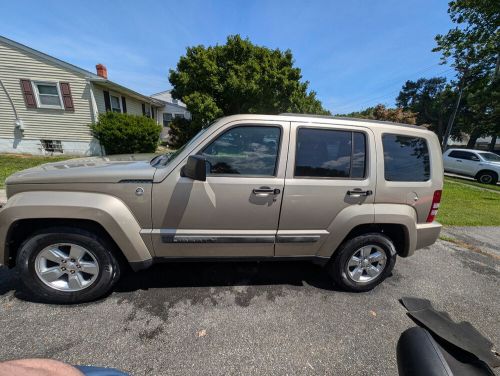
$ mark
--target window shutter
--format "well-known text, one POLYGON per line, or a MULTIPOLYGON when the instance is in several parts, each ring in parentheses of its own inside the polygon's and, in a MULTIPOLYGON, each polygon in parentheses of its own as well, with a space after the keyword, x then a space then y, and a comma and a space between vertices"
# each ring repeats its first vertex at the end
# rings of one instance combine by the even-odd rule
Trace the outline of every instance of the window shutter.
POLYGON ((71 93, 70 84, 67 82, 60 82, 59 84, 63 100, 63 102, 65 110, 70 111, 74 111, 74 105, 71 93))
POLYGON ((25 103, 27 108, 37 108, 37 106, 34 94, 32 85, 30 80, 25 79, 21 79, 20 81, 21 87, 24 97, 25 103))
POLYGON ((109 91, 103 91, 104 96, 105 108, 106 111, 111 111, 111 107, 110 96, 109 91))
POLYGON ((151 115, 152 119, 155 119, 155 110, 153 106, 151 106, 151 115))
POLYGON ((142 103, 142 112, 144 117, 146 114, 146 110, 145 105, 146 104, 142 103))
POLYGON ((126 100, 126 99, 123 95, 121 98, 122 103, 122 107, 123 113, 127 113, 126 100))

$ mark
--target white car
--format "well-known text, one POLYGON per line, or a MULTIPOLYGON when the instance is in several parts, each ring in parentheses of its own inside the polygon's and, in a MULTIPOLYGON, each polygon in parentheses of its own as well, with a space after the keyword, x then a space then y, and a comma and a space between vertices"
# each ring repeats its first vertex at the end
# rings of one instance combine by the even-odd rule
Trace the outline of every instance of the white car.
POLYGON ((482 183, 489 184, 497 184, 500 174, 500 156, 491 152, 468 149, 448 149, 443 155, 444 171, 472 177, 482 183))

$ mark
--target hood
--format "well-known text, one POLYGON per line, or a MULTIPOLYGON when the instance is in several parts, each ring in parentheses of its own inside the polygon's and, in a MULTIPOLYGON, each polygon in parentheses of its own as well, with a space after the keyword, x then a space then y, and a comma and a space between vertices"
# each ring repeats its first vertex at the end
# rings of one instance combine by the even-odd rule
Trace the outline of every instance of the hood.
POLYGON ((117 155, 101 157, 87 157, 49 163, 15 173, 6 180, 6 184, 47 183, 53 184, 62 183, 116 183, 123 180, 152 180, 156 169, 150 165, 150 161, 154 156, 154 154, 134 154, 132 155, 117 155))

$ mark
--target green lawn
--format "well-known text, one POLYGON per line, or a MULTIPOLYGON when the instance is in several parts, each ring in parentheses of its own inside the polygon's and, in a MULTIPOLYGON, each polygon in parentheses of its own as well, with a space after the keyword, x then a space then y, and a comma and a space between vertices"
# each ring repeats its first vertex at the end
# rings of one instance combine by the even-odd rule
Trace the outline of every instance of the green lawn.
POLYGON ((500 193, 500 187, 499 185, 485 184, 480 183, 477 181, 470 180, 453 177, 447 177, 449 176, 445 177, 445 181, 456 182, 469 185, 487 189, 499 191, 500 193))
POLYGON ((437 220, 444 225, 457 226, 496 226, 500 225, 500 193, 491 192, 477 188, 472 185, 464 185, 461 180, 459 184, 452 179, 446 178, 437 220))
POLYGON ((5 180, 7 177, 15 172, 32 167, 45 163, 58 161, 72 158, 68 156, 64 156, 50 157, 51 156, 43 157, 38 157, 27 155, 4 154, 0 154, 0 188, 3 188, 5 180))

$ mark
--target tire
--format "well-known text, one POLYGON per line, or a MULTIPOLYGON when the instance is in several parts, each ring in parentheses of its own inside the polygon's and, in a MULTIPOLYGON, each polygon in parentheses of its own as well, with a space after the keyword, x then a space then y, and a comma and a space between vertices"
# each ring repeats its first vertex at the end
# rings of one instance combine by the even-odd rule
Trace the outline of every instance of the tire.
POLYGON ((337 286, 347 291, 358 292, 364 292, 372 289, 383 281, 390 274, 394 267, 396 260, 396 252, 393 242, 386 236, 380 233, 368 233, 370 234, 361 235, 348 240, 341 245, 330 262, 327 267, 329 272, 337 286), (353 257, 357 257, 358 261, 353 257))
POLYGON ((43 230, 32 235, 22 244, 17 256, 16 266, 25 291, 30 299, 43 302, 64 304, 69 303, 79 303, 91 301, 101 297, 108 293, 119 278, 120 274, 119 264, 112 251, 114 246, 100 236, 84 230, 70 227, 57 227, 43 230))
POLYGON ((493 185, 497 184, 498 180, 498 175, 494 172, 489 171, 485 171, 479 173, 476 178, 478 182, 485 184, 493 184, 493 185))

